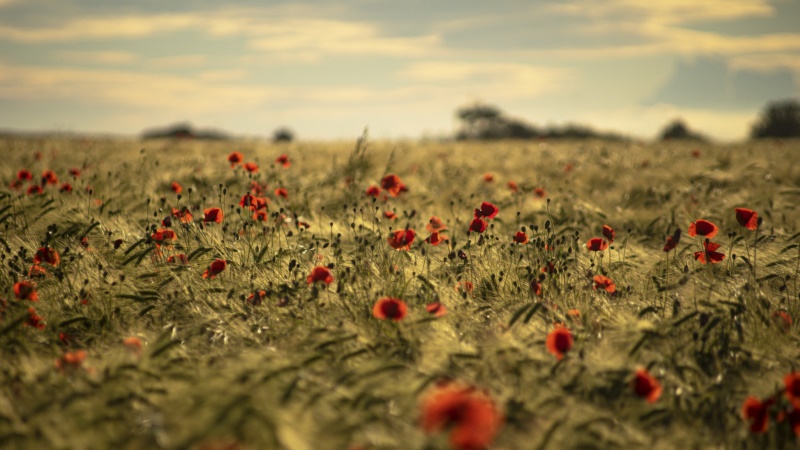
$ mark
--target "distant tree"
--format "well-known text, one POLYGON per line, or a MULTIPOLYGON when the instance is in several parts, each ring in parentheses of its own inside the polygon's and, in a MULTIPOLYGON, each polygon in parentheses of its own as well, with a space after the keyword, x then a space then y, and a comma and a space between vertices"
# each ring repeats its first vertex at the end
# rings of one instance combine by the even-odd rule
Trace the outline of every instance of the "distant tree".
POLYGON ((229 139, 228 135, 220 131, 214 130, 194 130, 191 125, 187 123, 178 123, 162 128, 154 128, 143 131, 142 136, 143 139, 162 139, 166 138, 173 139, 188 139, 211 140, 224 140, 229 139))
POLYGON ((706 140, 701 134, 691 131, 684 122, 682 119, 677 119, 665 126, 660 135, 660 140, 706 140))
POLYGON ((754 125, 751 131, 751 137, 755 139, 768 138, 785 138, 800 137, 800 102, 793 99, 770 102, 763 110, 759 122, 754 125))
POLYGON ((293 131, 285 127, 277 128, 273 133, 273 142, 292 142, 295 137, 293 131))

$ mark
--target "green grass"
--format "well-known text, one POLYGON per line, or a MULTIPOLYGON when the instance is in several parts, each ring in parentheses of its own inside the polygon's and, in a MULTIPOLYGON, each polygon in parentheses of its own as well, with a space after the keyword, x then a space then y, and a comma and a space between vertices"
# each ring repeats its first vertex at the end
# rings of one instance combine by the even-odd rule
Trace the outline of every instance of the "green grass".
POLYGON ((783 377, 797 368, 798 340, 800 142, 771 142, 713 146, 673 142, 649 144, 588 142, 396 143, 299 143, 281 146, 246 141, 220 143, 53 139, 0 141, 0 208, 1 296, 7 304, 0 323, 0 447, 12 449, 200 448, 375 449, 448 448, 448 433, 425 434, 420 425, 420 404, 437 381, 449 378, 485 389, 505 418, 491 448, 796 448, 797 442, 788 422, 776 422, 777 411, 791 408, 783 393, 783 377), (39 301, 16 300, 12 285, 27 279, 36 249, 46 244, 59 252, 62 262, 35 280, 39 301), (703 244, 685 233, 698 218, 717 223, 722 263, 703 266, 692 256, 703 244), (35 183, 46 168, 74 186, 71 194, 49 185, 40 196, 9 188, 20 168, 32 171, 35 183), (159 255, 149 235, 174 206, 191 208, 195 221, 183 227, 173 217, 174 246, 159 255), (747 396, 776 398, 766 434, 752 434, 740 411, 747 396), (257 223, 237 205, 254 180, 267 187, 270 219, 257 223), (631 382, 638 367, 646 367, 663 385, 663 395, 653 404, 635 395, 631 382), (547 351, 544 341, 556 322, 563 322, 574 335, 574 347, 560 361, 547 351), (410 189, 398 197, 372 200, 364 191, 388 173, 397 174, 410 189), (397 297, 408 303, 408 316, 396 323, 373 318, 373 305, 381 297, 397 297), (466 234, 474 211, 485 200, 501 209, 484 234, 466 234), (425 225, 433 214, 443 220, 450 241, 435 247, 425 243, 425 225), (600 234, 605 223, 617 230, 611 249, 591 255, 585 241, 600 234), (418 232, 409 252, 393 250, 386 241, 392 231, 409 227, 418 232), (738 226, 735 207, 753 208, 764 219, 757 235, 738 226), (226 157, 236 150, 261 167, 254 176, 229 166, 226 157), (307 285, 306 277, 316 265, 332 265, 333 284, 307 285), (88 356, 78 367, 59 370, 53 361, 81 348, 88 356), (541 297, 528 288, 548 261, 559 270, 543 279, 541 297), (225 217, 221 224, 202 224, 203 208, 222 207, 225 217), (592 289, 597 273, 615 280, 616 294, 592 289), (216 258, 227 260, 227 268, 212 280, 200 276, 216 258), (679 247, 667 255, 661 248, 676 227, 684 231, 679 247), (24 325, 30 305, 46 320, 44 330, 24 325), (436 300, 446 306, 448 314, 436 319, 424 308, 436 300), (189 265, 166 264, 167 255, 189 254, 189 265), (140 355, 122 343, 133 335, 144 343, 140 355), (511 237, 524 226, 532 241, 514 245, 511 237), (785 311, 794 322, 787 330, 773 315, 785 311), (247 296, 265 290, 263 304, 250 305, 247 296), (289 169, 272 163, 282 152, 291 158, 289 169), (180 198, 169 189, 174 180, 185 188, 180 198), (471 294, 455 287, 467 280, 475 286, 471 294), (289 191, 286 200, 273 194, 279 186, 289 191), (506 185, 513 179, 521 188, 515 195, 506 185), (397 220, 386 220, 383 211, 395 211, 397 220), (77 179, 67 173, 74 166, 82 171, 77 179))

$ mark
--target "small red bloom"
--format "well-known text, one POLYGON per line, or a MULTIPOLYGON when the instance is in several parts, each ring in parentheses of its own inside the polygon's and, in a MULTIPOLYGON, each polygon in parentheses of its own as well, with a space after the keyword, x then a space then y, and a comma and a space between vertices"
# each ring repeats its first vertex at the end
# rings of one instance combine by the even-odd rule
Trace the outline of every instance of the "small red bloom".
POLYGON ((253 201, 255 197, 249 193, 242 196, 239 203, 239 206, 244 208, 245 207, 250 208, 252 205, 253 201))
POLYGON ((416 235, 415 231, 412 229, 406 229, 404 230, 397 230, 393 232, 392 236, 387 239, 388 242, 391 247, 399 251, 402 250, 410 250, 410 247, 414 240, 416 235))
POLYGON ((471 222, 469 227, 469 231, 473 232, 482 233, 485 231, 489 224, 484 220, 480 218, 474 218, 471 222))
POLYGON ((257 164, 253 162, 248 162, 243 165, 243 166, 246 171, 250 173, 256 173, 260 170, 257 164))
POLYGON ((541 199, 546 197, 546 192, 543 188, 539 187, 534 189, 534 194, 537 198, 541 199))
POLYGON ((632 385, 635 393, 638 397, 645 398, 650 403, 655 403, 660 397, 662 393, 662 387, 659 381, 654 377, 644 368, 641 368, 636 371, 632 385))
POLYGON ((171 189, 174 193, 179 194, 181 193, 183 189, 181 185, 178 182, 174 181, 173 181, 170 186, 171 189))
POLYGON ((597 275, 593 278, 594 284, 594 289, 596 290, 599 288, 604 290, 609 293, 614 293, 616 289, 614 283, 611 279, 606 277, 602 275, 597 275))
POLYGON ((287 168, 291 166, 291 162, 290 162, 288 157, 286 154, 282 154, 276 159, 276 163, 281 164, 283 168, 287 168))
POLYGON ((83 248, 88 249, 89 245, 89 242, 88 237, 84 236, 83 236, 80 241, 80 244, 83 248))
POLYGON ((387 191, 393 197, 397 197, 403 192, 407 190, 406 186, 402 182, 398 176, 393 174, 388 174, 382 178, 381 183, 381 187, 387 191))
POLYGON ((608 240, 609 245, 613 243, 616 234, 614 230, 608 225, 603 225, 602 232, 603 236, 608 240))
POLYGON ((513 237, 513 241, 519 244, 526 244, 529 242, 529 238, 527 234, 526 233, 522 231, 518 231, 513 237))
POLYGON ((41 195, 43 194, 43 190, 41 186, 37 185, 32 185, 30 186, 29 186, 26 192, 27 195, 41 195))
POLYGON ((712 242, 707 239, 706 238, 703 244, 705 250, 703 251, 694 252, 694 258, 704 264, 706 264, 709 260, 711 264, 715 264, 720 262, 724 260, 725 256, 723 253, 715 252, 720 246, 720 244, 712 242))
POLYGON ((718 227, 713 223, 702 219, 695 222, 692 222, 688 230, 689 236, 694 237, 698 235, 704 236, 709 239, 713 238, 718 232, 718 227))
POLYGON ((30 300, 35 302, 38 301, 38 295, 35 289, 35 285, 29 282, 21 281, 22 282, 17 282, 13 285, 13 289, 15 296, 18 300, 30 300))
POLYGON ((438 245, 447 239, 447 236, 442 235, 437 231, 435 231, 431 233, 429 237, 425 239, 425 242, 431 245, 436 246, 438 245))
POLYGON ((665 245, 663 249, 664 252, 668 252, 676 248, 680 241, 681 233, 681 229, 676 229, 674 233, 671 237, 668 237, 665 245))
POLYGON ((492 204, 488 202, 482 202, 480 209, 475 209, 474 218, 481 218, 492 219, 497 216, 499 212, 499 208, 492 204))
POLYGON ((193 215, 191 213, 185 206, 184 208, 180 210, 176 208, 171 209, 172 216, 178 218, 180 222, 186 224, 191 223, 193 219, 193 215))
POLYGON ((595 237, 590 239, 587 243, 587 248, 591 251, 605 251, 608 247, 608 243, 605 239, 595 237))
POLYGON ((206 269, 202 275, 202 278, 206 279, 207 278, 214 278, 220 273, 225 270, 227 263, 225 260, 220 259, 216 259, 215 261, 211 263, 208 269, 206 269))
POLYGON ((792 372, 794 373, 787 374, 784 378, 786 396, 796 408, 800 408, 800 372, 792 372))
POLYGON ((203 221, 206 223, 212 222, 217 223, 222 223, 224 215, 222 209, 214 207, 216 208, 210 208, 204 209, 204 217, 203 221))
POLYGON ((758 214, 754 211, 749 209, 741 208, 736 208, 735 210, 736 218, 740 225, 750 230, 756 230, 758 227, 758 214))
POLYGON ((447 311, 446 307, 442 303, 438 302, 434 302, 426 305, 426 311, 436 317, 441 317, 446 315, 447 311))
POLYGON ((55 360, 55 365, 62 373, 66 370, 75 370, 80 368, 83 362, 87 356, 87 351, 82 349, 69 352, 67 352, 61 357, 55 360))
POLYGON ((572 348, 573 342, 573 338, 571 332, 566 328, 562 326, 556 326, 548 335, 546 339, 546 346, 548 351, 560 360, 572 348))
POLYGON ((516 193, 519 191, 519 187, 517 183, 513 181, 509 181, 507 184, 508 188, 510 189, 512 193, 516 193))
POLYGON ((254 212, 252 216, 252 219, 258 221, 267 221, 269 215, 267 210, 265 209, 259 209, 254 212))
POLYGON ((383 320, 392 320, 396 322, 400 321, 407 316, 407 305, 401 299, 385 297, 378 300, 373 307, 373 317, 383 320))
POLYGON ((151 236, 151 238, 156 244, 159 248, 162 245, 171 245, 171 241, 175 240, 177 238, 176 234, 173 230, 164 228, 156 230, 151 236))
POLYGON ((132 336, 125 338, 122 342, 125 347, 132 352, 138 354, 141 352, 143 345, 142 340, 137 337, 132 336))
POLYGON ((59 188, 60 192, 62 192, 71 193, 73 189, 72 185, 69 183, 65 183, 59 188))
POLYGON ((537 296, 541 296, 542 294, 542 285, 535 277, 530 283, 530 288, 533 293, 537 296))
POLYGON ((73 168, 69 170, 70 175, 71 175, 75 178, 81 177, 80 176, 80 170, 76 168, 73 168))
POLYGON ((45 170, 42 174, 42 183, 48 185, 57 185, 58 183, 58 179, 54 171, 50 170, 45 170))
POLYGON ((390 220, 394 220, 397 218, 396 214, 392 211, 385 211, 384 213, 384 217, 390 220))
POLYGON ((377 186, 374 185, 370 186, 366 189, 365 194, 367 196, 375 197, 379 197, 380 193, 380 188, 377 186))
POLYGON ((483 176, 483 181, 489 183, 494 181, 494 177, 493 174, 489 173, 485 173, 483 176))
POLYGON ((250 294, 246 299, 246 303, 253 306, 257 306, 261 304, 263 300, 267 296, 267 292, 264 290, 257 290, 250 294))
POLYGON ((331 272, 327 267, 321 266, 317 266, 312 269, 311 273, 307 276, 307 283, 310 284, 318 282, 323 282, 326 284, 330 284, 333 282, 334 278, 331 272))
POLYGON ((793 321, 791 316, 787 312, 783 311, 776 311, 771 314, 771 317, 778 327, 782 328, 784 332, 790 332, 793 321))
POLYGON ((752 396, 748 396, 742 407, 742 416, 747 421, 752 421, 750 428, 750 432, 757 434, 765 433, 768 429, 769 409, 774 403, 775 399, 769 399, 763 402, 752 396))
POLYGON ((426 228, 430 233, 435 231, 440 232, 447 229, 447 227, 439 217, 433 215, 430 219, 428 224, 426 224, 426 228))
POLYGON ((38 315, 33 307, 30 307, 28 310, 29 317, 25 324, 26 326, 30 326, 41 330, 45 328, 46 326, 42 317, 38 315))
POLYGON ((288 191, 284 188, 277 188, 273 191, 275 195, 281 197, 289 199, 288 198, 288 191))
POLYGON ((167 259, 167 263, 177 263, 179 262, 184 265, 188 264, 189 262, 188 256, 182 253, 181 254, 169 256, 167 259))
POLYGON ((465 293, 470 294, 474 291, 474 286, 472 282, 468 281, 460 281, 455 285, 455 289, 457 292, 460 291, 465 293))
POLYGON ((29 270, 28 277, 31 278, 41 278, 45 277, 47 273, 45 269, 38 265, 34 264, 29 270))
POLYGON ((31 172, 25 169, 22 169, 18 171, 17 175, 17 179, 21 181, 29 181, 33 179, 31 172))
POLYGON ((48 247, 40 247, 36 252, 34 256, 34 264, 39 264, 45 262, 53 266, 57 266, 60 262, 60 257, 58 253, 54 250, 48 247))
POLYGON ((423 429, 426 433, 432 433, 450 429, 449 443, 451 448, 458 450, 479 450, 487 448, 492 442, 502 426, 504 420, 495 403, 486 393, 473 387, 457 383, 441 383, 422 400, 420 421, 423 429))
POLYGON ((235 151, 230 154, 227 159, 230 164, 231 164, 231 168, 234 168, 237 164, 241 164, 243 160, 243 154, 235 151))

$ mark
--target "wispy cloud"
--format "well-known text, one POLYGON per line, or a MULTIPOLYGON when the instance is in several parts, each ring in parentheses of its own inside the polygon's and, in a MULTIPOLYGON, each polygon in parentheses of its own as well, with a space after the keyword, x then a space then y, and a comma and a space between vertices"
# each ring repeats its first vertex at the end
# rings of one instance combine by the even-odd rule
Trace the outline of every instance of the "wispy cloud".
POLYGON ((60 51, 55 55, 58 60, 68 63, 81 64, 114 65, 125 65, 130 64, 139 60, 140 56, 134 53, 119 51, 60 51))

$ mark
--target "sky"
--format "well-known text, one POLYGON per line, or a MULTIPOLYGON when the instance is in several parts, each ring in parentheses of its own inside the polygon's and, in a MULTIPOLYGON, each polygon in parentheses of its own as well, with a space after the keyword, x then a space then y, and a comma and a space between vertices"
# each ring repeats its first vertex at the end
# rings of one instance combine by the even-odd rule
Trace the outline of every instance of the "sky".
POLYGON ((454 112, 460 107, 476 103, 493 104, 509 116, 540 126, 576 123, 651 139, 670 121, 681 117, 691 128, 719 140, 742 140, 768 101, 800 96, 800 0, 571 0, 549 1, 515 0, 391 0, 288 1, 142 0, 131 2, 101 0, 0 0, 0 129, 111 133, 135 136, 145 129, 181 122, 243 136, 270 136, 277 127, 288 126, 301 139, 347 139, 357 137, 366 126, 372 138, 442 137, 454 134, 459 125, 454 112))

